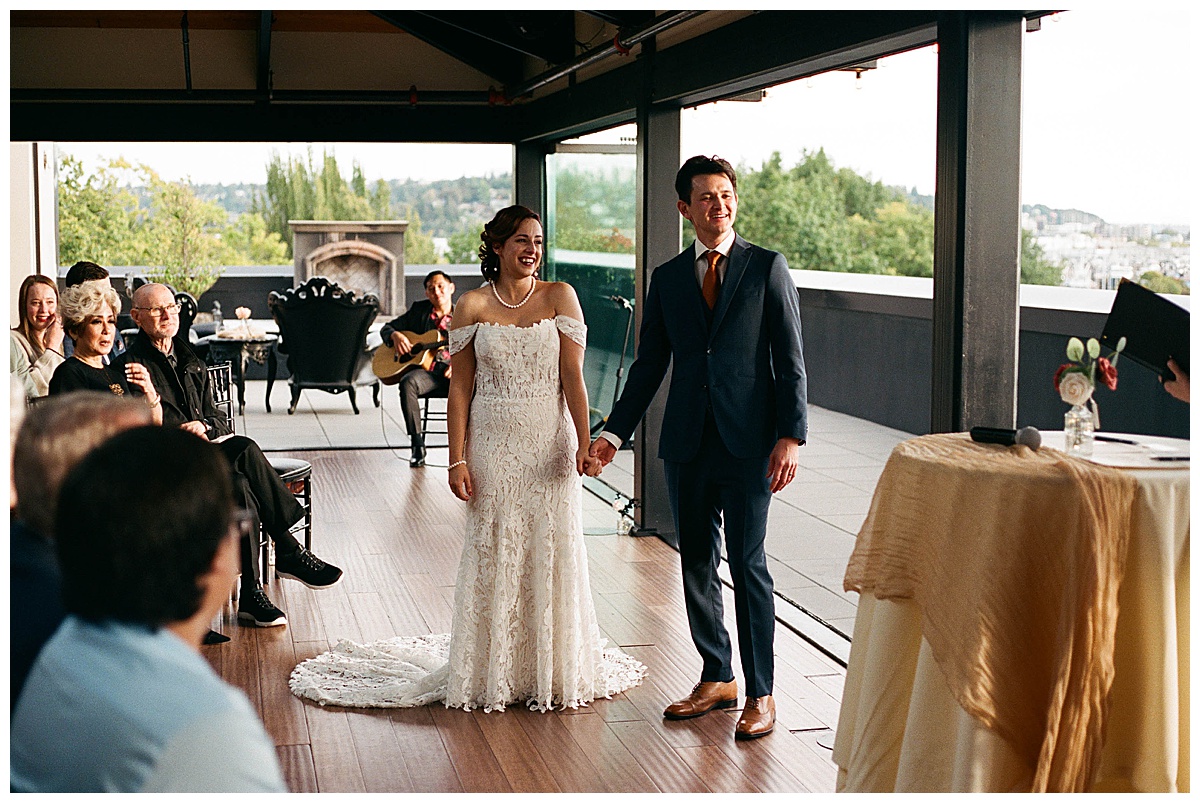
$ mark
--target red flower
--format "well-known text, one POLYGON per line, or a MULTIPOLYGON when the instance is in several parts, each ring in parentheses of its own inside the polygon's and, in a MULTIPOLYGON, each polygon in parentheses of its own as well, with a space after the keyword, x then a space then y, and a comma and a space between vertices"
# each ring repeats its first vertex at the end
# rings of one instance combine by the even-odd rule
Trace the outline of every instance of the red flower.
POLYGON ((1107 358, 1102 357, 1097 359, 1096 363, 1097 373, 1098 377, 1109 390, 1115 391, 1117 387, 1117 370, 1107 358))
POLYGON ((1059 389, 1059 384, 1060 378, 1063 372, 1068 369, 1074 367, 1074 363, 1067 363, 1059 366, 1054 375, 1053 382, 1056 393, 1059 389))

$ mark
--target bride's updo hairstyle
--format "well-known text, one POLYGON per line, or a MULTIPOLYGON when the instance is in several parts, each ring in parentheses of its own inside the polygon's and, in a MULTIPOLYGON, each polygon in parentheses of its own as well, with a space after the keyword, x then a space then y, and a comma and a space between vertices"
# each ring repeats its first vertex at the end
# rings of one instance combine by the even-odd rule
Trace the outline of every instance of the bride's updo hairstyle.
POLYGON ((482 243, 478 250, 483 278, 489 281, 496 281, 500 274, 500 261, 497 251, 518 229, 524 221, 531 218, 541 223, 540 216, 525 206, 513 205, 500 210, 491 221, 486 224, 480 236, 482 243))

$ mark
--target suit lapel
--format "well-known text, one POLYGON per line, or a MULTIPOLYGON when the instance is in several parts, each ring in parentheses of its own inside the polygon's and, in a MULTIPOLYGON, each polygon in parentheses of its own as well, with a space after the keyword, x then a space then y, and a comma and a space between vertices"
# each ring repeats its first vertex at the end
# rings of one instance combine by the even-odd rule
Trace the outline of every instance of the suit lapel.
POLYGON ((677 277, 672 276, 668 286, 681 285, 679 299, 684 308, 691 309, 697 324, 703 332, 708 329, 705 304, 695 276, 695 246, 691 245, 671 261, 662 266, 659 270, 671 270, 681 275, 677 277))
POLYGON ((748 263, 749 257, 748 242, 736 235, 729 254, 728 263, 714 312, 711 326, 709 330, 709 343, 721 324, 730 305, 732 296, 737 290, 748 263))

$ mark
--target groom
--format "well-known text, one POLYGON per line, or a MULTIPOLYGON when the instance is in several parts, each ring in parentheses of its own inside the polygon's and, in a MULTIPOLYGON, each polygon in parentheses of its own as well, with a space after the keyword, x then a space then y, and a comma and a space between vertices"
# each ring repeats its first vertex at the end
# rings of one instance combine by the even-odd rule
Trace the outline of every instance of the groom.
POLYGON ((673 372, 661 429, 659 455, 664 461, 667 486, 679 543, 686 607, 693 640, 704 662, 699 682, 688 696, 664 709, 666 719, 684 719, 736 705, 738 692, 732 666, 730 638, 723 624, 722 588, 718 573, 721 553, 720 526, 724 522, 726 551, 733 585, 741 663, 746 683, 746 703, 735 730, 735 739, 764 737, 774 728, 773 673, 774 604, 764 545, 770 497, 792 481, 807 432, 806 387, 798 296, 783 256, 745 241, 733 231, 737 210, 736 175, 727 161, 696 155, 683 164, 675 179, 679 213, 694 225, 696 243, 654 271, 645 301, 637 354, 624 389, 591 453, 607 465, 644 415, 670 364, 673 372))

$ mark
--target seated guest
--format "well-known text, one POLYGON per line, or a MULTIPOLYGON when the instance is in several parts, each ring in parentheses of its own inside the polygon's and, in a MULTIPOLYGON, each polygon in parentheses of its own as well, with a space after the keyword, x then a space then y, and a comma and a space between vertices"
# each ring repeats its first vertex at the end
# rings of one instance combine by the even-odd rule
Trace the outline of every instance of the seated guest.
MULTIPOLYGON (((70 268, 64 278, 64 289, 78 286, 86 282, 96 282, 105 290, 112 289, 109 271, 97 264, 89 261, 78 261, 70 268)), ((114 334, 114 342, 111 355, 104 358, 106 364, 125 350, 125 345, 119 330, 114 334)), ((64 355, 69 357, 73 349, 73 343, 68 339, 64 344, 64 355)), ((120 304, 117 308, 119 313, 120 304)))
POLYGON ((61 483, 68 472, 93 448, 121 430, 152 423, 147 407, 133 400, 95 391, 83 391, 55 397, 29 410, 18 430, 13 444, 13 478, 17 499, 15 514, 10 520, 11 706, 15 706, 21 688, 37 654, 63 619, 60 572, 54 552, 53 517, 61 483))
POLYGON ((47 396, 49 382, 55 370, 64 360, 63 348, 64 334, 57 307, 59 294, 55 282, 47 276, 33 275, 26 278, 21 284, 18 301, 18 326, 10 331, 10 373, 17 375, 24 384, 26 398, 47 396))
MULTIPOLYGON (((384 343, 391 343, 401 357, 407 357, 413 350, 413 344, 404 332, 421 335, 438 329, 441 339, 446 339, 452 316, 452 298, 455 287, 448 275, 438 269, 425 276, 424 284, 426 299, 414 302, 409 310, 384 326, 380 333, 384 343)), ((402 411, 411 444, 410 464, 413 468, 424 466, 426 454, 419 399, 436 392, 444 396, 449 387, 451 369, 448 349, 444 347, 437 350, 433 366, 430 370, 418 367, 409 370, 398 383, 402 411)))
MULTIPOLYGON (((165 284, 146 284, 135 290, 131 313, 139 329, 119 362, 124 366, 148 372, 153 385, 161 390, 163 425, 180 428, 207 440, 215 440, 232 471, 236 503, 256 513, 267 535, 275 542, 276 572, 282 577, 299 580, 311 588, 322 588, 335 584, 343 572, 302 547, 289 529, 304 516, 303 507, 296 501, 253 439, 232 434, 231 423, 215 404, 206 367, 179 333, 179 305, 165 284)), ((271 602, 261 584, 256 553, 257 537, 246 536, 241 545, 242 573, 238 618, 261 627, 287 624, 285 614, 271 602)))
POLYGON ((120 308, 120 300, 116 291, 93 282, 88 282, 66 289, 62 294, 61 312, 66 332, 76 346, 71 356, 59 365, 49 383, 49 394, 54 395, 79 390, 99 390, 122 396, 136 395, 144 398, 155 423, 162 423, 162 413, 159 395, 151 382, 149 372, 141 365, 116 366, 105 363, 103 358, 110 354, 114 341, 116 317, 120 308))
POLYGON ((223 607, 237 569, 237 531, 227 466, 215 447, 178 429, 149 426, 121 432, 91 452, 64 480, 56 509, 55 526, 67 618, 38 656, 14 713, 10 736, 10 785, 13 790, 35 792, 218 792, 285 791, 273 744, 244 694, 222 681, 199 652, 208 623, 223 607))

